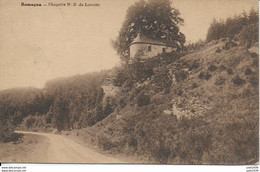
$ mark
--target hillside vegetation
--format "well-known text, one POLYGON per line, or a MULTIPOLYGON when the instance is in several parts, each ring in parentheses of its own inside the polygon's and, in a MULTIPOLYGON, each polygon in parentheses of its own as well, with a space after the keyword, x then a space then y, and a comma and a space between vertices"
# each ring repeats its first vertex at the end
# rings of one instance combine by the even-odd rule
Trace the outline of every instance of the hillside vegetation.
POLYGON ((243 27, 233 37, 213 38, 207 42, 187 46, 186 51, 176 53, 162 54, 150 59, 137 59, 130 64, 125 64, 111 70, 49 81, 44 89, 26 88, 20 88, 0 91, 0 141, 7 142, 15 140, 19 137, 11 132, 15 129, 41 131, 66 130, 75 132, 86 141, 91 143, 107 153, 124 154, 137 157, 150 163, 193 164, 252 164, 258 162, 259 144, 259 78, 259 61, 257 32, 252 32, 243 27), (242 33, 249 36, 241 37, 242 33), (234 39, 240 34, 240 39, 234 39), (250 46, 244 42, 250 42, 250 46))
POLYGON ((222 49, 227 42, 219 40, 210 42, 198 51, 194 53, 186 55, 175 61, 169 63, 167 57, 162 56, 161 59, 155 58, 138 65, 144 65, 138 68, 143 76, 134 73, 137 69, 131 67, 127 68, 129 76, 125 74, 125 68, 116 75, 115 81, 118 85, 118 79, 122 87, 121 92, 114 96, 118 103, 116 110, 106 118, 92 127, 86 129, 87 134, 86 139, 91 138, 91 141, 102 149, 112 152, 119 152, 144 157, 148 157, 149 161, 161 163, 190 164, 231 164, 235 163, 242 164, 257 162, 258 156, 258 54, 249 52, 247 48, 242 46, 236 46, 227 50, 222 49), (219 53, 215 52, 219 49, 223 50, 219 53))
POLYGON ((207 41, 217 40, 221 38, 228 38, 238 40, 240 40, 241 43, 245 44, 249 47, 254 43, 258 41, 258 29, 259 25, 258 22, 259 20, 258 11, 254 9, 251 9, 249 13, 243 12, 242 15, 237 15, 233 17, 230 17, 225 20, 226 21, 222 20, 217 21, 215 18, 208 29, 207 37, 207 41))
POLYGON ((101 87, 103 81, 106 76, 106 71, 102 72, 76 76, 68 78, 62 78, 47 82, 45 89, 25 88, 18 88, 0 91, 0 114, 1 120, 0 131, 0 140, 6 142, 15 138, 15 136, 12 132, 16 126, 23 130, 36 130, 49 131, 54 129, 61 130, 65 130, 90 126, 106 117, 110 112, 109 100, 103 100, 103 90, 101 87))

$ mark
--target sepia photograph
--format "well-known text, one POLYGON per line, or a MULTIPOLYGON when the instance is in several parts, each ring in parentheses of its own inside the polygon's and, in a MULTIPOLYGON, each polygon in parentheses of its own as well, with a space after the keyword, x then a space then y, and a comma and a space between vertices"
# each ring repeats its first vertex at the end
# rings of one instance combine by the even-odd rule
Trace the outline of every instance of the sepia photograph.
POLYGON ((0 163, 53 164, 127 164, 176 165, 259 165, 259 5, 257 0, 94 0, 0 0, 0 163))

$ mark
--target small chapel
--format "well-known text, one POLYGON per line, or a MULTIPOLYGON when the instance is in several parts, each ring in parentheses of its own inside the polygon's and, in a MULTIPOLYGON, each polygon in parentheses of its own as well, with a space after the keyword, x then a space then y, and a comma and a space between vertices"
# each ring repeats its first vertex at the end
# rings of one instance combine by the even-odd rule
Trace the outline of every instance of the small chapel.
POLYGON ((163 53, 169 53, 175 51, 176 51, 177 47, 170 43, 172 41, 167 40, 163 40, 153 39, 146 36, 142 34, 138 34, 136 38, 133 41, 130 46, 130 60, 132 60, 138 57, 143 59, 150 58, 163 53))

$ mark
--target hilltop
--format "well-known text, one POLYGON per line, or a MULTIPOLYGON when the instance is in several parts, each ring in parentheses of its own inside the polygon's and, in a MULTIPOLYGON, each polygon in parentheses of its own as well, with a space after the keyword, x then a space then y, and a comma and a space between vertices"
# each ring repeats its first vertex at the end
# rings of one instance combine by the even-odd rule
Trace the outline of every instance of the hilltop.
POLYGON ((115 110, 103 120, 91 127, 81 130, 86 139, 103 150, 108 152, 132 155, 144 158, 151 162, 183 164, 226 164, 239 163, 243 164, 256 162, 258 158, 258 64, 258 44, 249 49, 236 43, 231 44, 226 38, 216 41, 212 41, 206 44, 198 50, 178 58, 171 55, 157 57, 147 60, 141 64, 136 63, 129 67, 118 70, 114 76, 114 84, 121 90, 110 97, 116 105, 115 110), (136 64, 141 71, 142 77, 138 72, 134 73, 136 64))

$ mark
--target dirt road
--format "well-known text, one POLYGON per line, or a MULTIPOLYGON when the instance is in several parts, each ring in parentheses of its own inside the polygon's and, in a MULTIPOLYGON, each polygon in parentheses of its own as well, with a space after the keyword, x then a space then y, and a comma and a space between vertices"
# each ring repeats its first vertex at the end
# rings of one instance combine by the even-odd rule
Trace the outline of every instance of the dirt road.
POLYGON ((25 134, 23 135, 30 136, 38 136, 41 138, 38 144, 38 146, 36 150, 30 150, 31 154, 26 153, 27 157, 23 160, 28 161, 29 161, 41 163, 126 163, 108 156, 104 155, 86 147, 62 135, 58 135, 47 133, 26 132, 20 131, 16 131, 16 133, 25 134))

